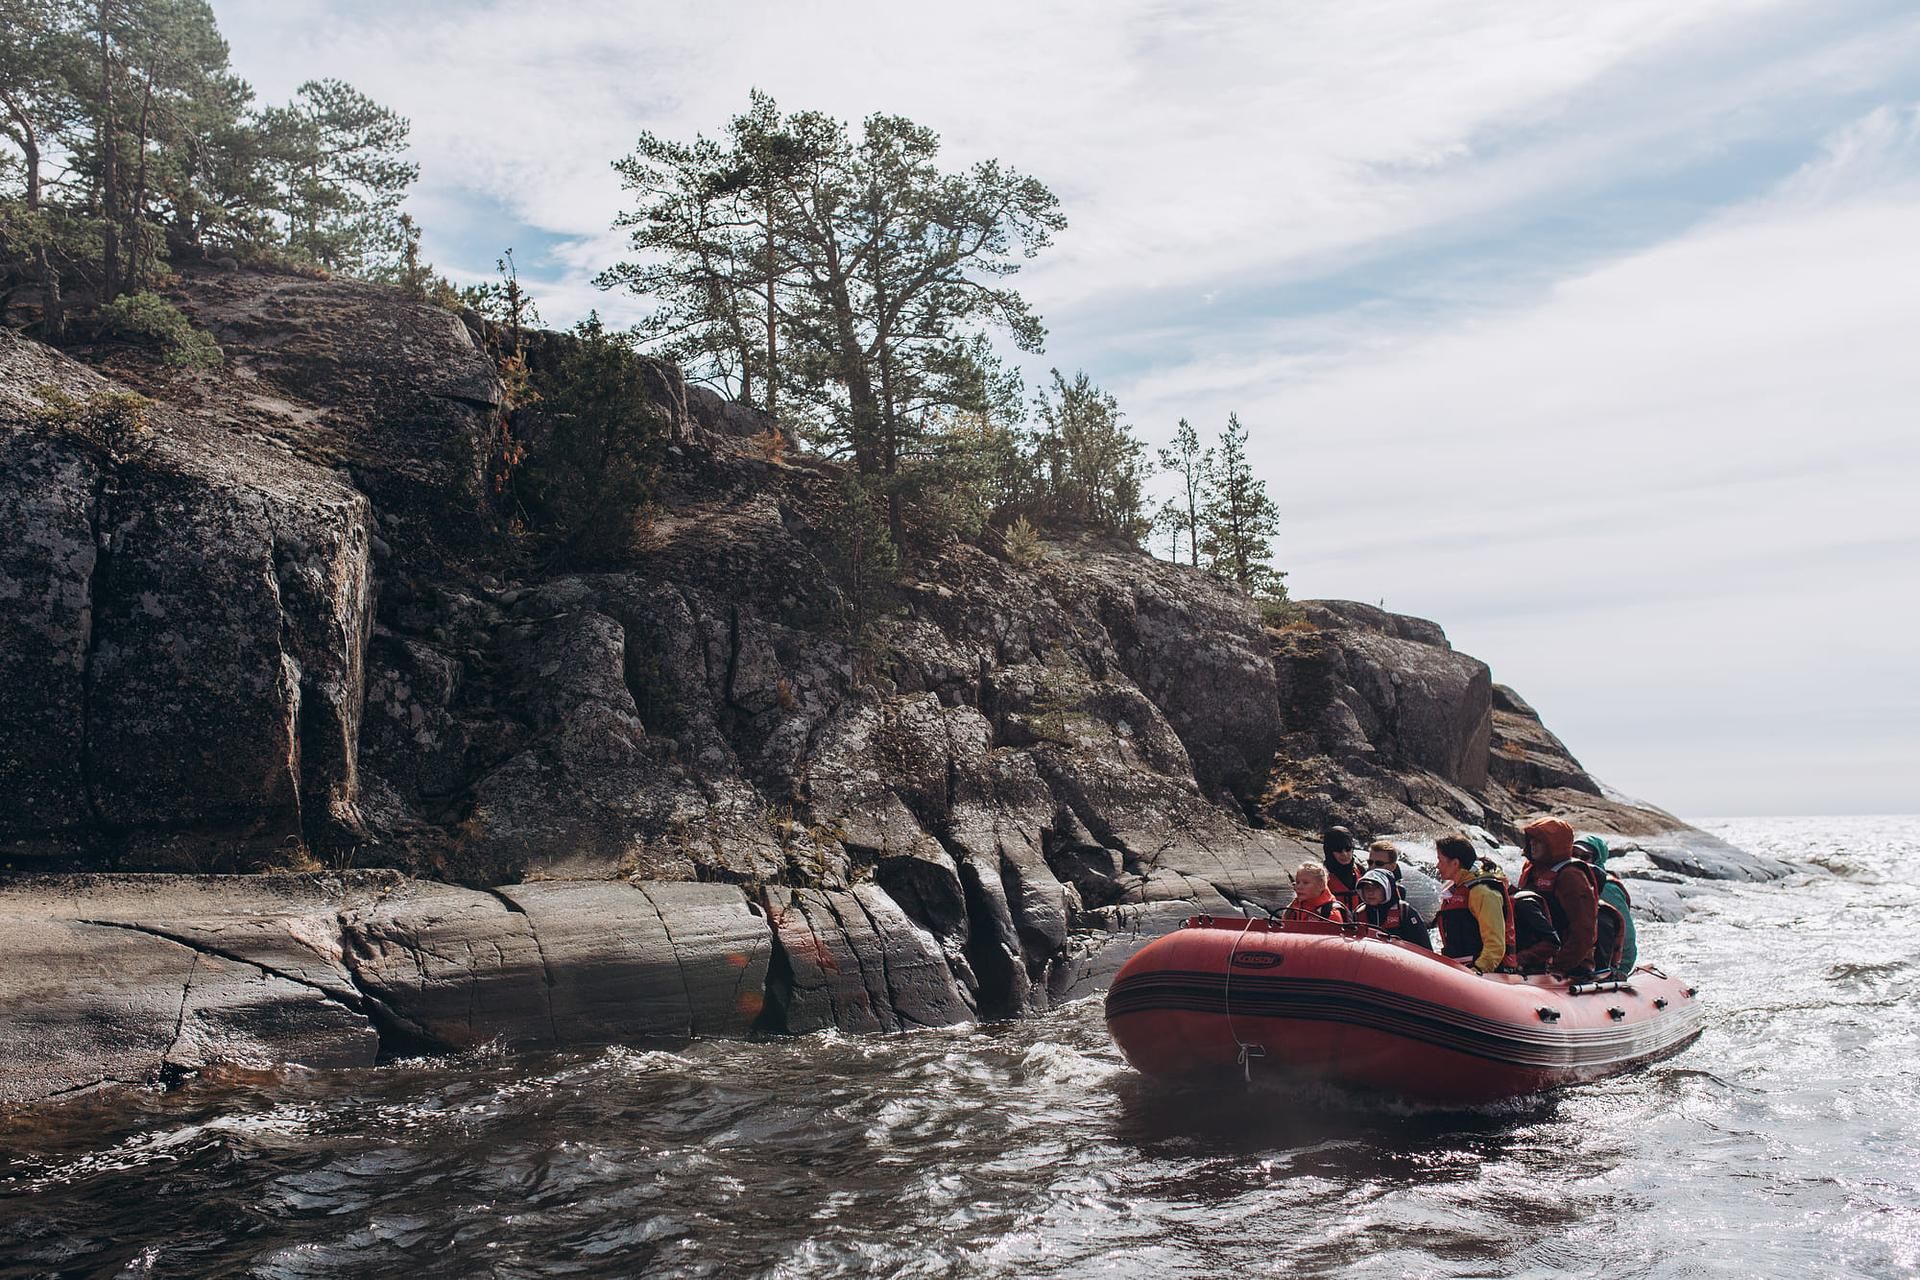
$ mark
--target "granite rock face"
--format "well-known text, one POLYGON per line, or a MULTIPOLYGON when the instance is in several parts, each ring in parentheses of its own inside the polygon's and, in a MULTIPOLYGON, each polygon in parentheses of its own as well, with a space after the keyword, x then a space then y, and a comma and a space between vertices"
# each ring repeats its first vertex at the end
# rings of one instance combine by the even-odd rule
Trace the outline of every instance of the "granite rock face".
POLYGON ((1536 816, 1561 816, 1579 829, 1667 850, 1669 860, 1700 877, 1768 879, 1785 873, 1779 864, 1732 848, 1662 810, 1615 795, 1593 778, 1514 690, 1492 682, 1486 665, 1452 649, 1439 625, 1353 602, 1308 601, 1300 621, 1269 633, 1284 721, 1293 729, 1274 758, 1262 805, 1269 819, 1312 830, 1338 821, 1357 831, 1427 835, 1451 827, 1479 829, 1516 841, 1525 822, 1536 816))
POLYGON ((356 804, 364 655, 371 626, 370 505, 338 476, 160 403, 139 411, 146 427, 123 446, 105 445, 87 417, 122 388, 47 350, 0 331, 0 618, 0 847, 18 853, 49 852, 83 860, 107 850, 138 861, 217 843, 237 852, 266 852, 292 843, 330 849, 362 838, 356 804))
POLYGON ((503 394, 493 363, 457 314, 369 283, 254 272, 196 274, 170 295, 195 324, 212 332, 226 356, 221 386, 194 404, 200 413, 241 433, 273 439, 316 466, 342 469, 392 524, 386 535, 394 546, 415 559, 440 551, 470 550, 490 537, 486 490, 503 394))
MULTIPOLYGON (((37 1024, 28 986, 0 979, 0 999, 45 1032, 66 1017, 87 1024, 24 1091, 36 1097, 98 1078, 145 1079, 224 1061, 362 1061, 379 1052, 665 1037, 906 1028, 1036 1012, 1096 990, 1137 945, 1194 913, 1279 907, 1323 823, 1424 840, 1463 823, 1508 838, 1535 811, 1641 843, 1650 875, 1769 876, 1780 870, 1604 791, 1518 697, 1431 623, 1344 601, 1306 602, 1297 621, 1269 629, 1245 598, 1201 574, 1088 535, 1051 535, 1034 565, 912 526, 902 573, 855 644, 828 537, 841 493, 837 465, 790 451, 776 421, 688 384, 672 364, 643 362, 649 415, 665 424, 665 468, 632 552, 611 563, 544 563, 509 536, 490 490, 504 433, 516 423, 485 349, 497 333, 379 286, 243 271, 184 277, 172 296, 227 352, 219 374, 177 376, 124 351, 82 351, 90 366, 0 330, 0 860, 18 871, 217 872, 328 866, 390 869, 318 876, 31 879, 0 887, 0 960, 62 992, 37 1024), (101 418, 131 388, 152 396, 132 434, 101 418), (134 995, 115 1012, 105 976, 119 965, 134 995)), ((527 357, 537 370, 565 356, 567 335, 531 334, 527 357)))

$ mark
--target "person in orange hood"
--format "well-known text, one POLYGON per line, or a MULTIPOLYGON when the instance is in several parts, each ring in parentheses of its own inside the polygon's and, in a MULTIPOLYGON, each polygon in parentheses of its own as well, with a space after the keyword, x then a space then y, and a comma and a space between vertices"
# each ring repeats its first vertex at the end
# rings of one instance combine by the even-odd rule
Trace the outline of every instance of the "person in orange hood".
POLYGON ((1523 829, 1526 863, 1519 887, 1537 892, 1547 905, 1560 940, 1558 946, 1541 942, 1521 953, 1522 969, 1532 969, 1543 959, 1550 974, 1576 980, 1593 977, 1599 896, 1591 866, 1573 856, 1574 832, 1569 824, 1555 817, 1533 821, 1523 829))

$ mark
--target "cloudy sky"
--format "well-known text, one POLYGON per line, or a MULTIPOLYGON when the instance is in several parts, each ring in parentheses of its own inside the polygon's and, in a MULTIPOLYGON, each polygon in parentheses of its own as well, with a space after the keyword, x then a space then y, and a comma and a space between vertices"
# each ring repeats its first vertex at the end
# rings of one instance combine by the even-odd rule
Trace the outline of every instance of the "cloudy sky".
POLYGON ((992 155, 1040 177, 1060 196, 1072 225, 1021 280, 1051 329, 1045 363, 1085 369, 1117 394, 1142 437, 1161 443, 1182 415, 1211 432, 1237 409, 1285 519, 1277 557, 1297 595, 1355 597, 1431 618, 1524 694, 1600 777, 1687 815, 1920 811, 1920 438, 1920 10, 1902 0, 1161 2, 786 3, 371 3, 366 0, 214 0, 238 69, 276 102, 307 77, 340 76, 412 118, 428 254, 455 279, 479 278, 511 244, 550 322, 634 310, 588 283, 621 249, 607 226, 623 199, 608 165, 644 129, 675 137, 717 131, 757 86, 789 108, 902 113, 940 131, 955 164, 992 155))

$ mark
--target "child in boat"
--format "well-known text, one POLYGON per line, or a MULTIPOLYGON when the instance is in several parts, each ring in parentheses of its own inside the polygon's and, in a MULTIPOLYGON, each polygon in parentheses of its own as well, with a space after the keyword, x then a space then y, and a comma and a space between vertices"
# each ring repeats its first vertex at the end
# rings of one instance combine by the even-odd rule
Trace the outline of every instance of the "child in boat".
POLYGON ((1285 919, 1325 919, 1337 923, 1348 923, 1350 916, 1340 902, 1329 890, 1327 873, 1322 865, 1304 861, 1296 870, 1294 877, 1295 896, 1283 913, 1285 919))
POLYGON ((1429 927, 1416 909, 1407 902, 1392 874, 1382 866, 1367 871, 1359 880, 1358 891, 1363 903, 1356 914, 1357 920, 1383 933, 1431 950, 1431 936, 1429 927))

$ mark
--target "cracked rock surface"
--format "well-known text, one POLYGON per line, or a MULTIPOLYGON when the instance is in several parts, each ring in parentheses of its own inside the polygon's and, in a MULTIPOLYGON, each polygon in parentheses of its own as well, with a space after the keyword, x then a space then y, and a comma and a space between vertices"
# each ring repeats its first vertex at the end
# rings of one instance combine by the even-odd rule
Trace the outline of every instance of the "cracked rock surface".
MULTIPOLYGON (((1096 991, 1135 947, 1192 914, 1281 906, 1323 823, 1404 836, 1416 854, 1439 829, 1464 825, 1509 838, 1536 811, 1640 844, 1647 876, 1769 878, 1782 870, 1600 787, 1526 704, 1431 623, 1340 600, 1312 602, 1278 630, 1209 576, 1086 534, 1051 535, 1033 566, 908 524, 905 565, 864 645, 850 644, 827 536, 841 489, 837 464, 764 446, 779 424, 687 384, 670 363, 643 361, 650 410, 665 427, 665 470, 631 553, 604 564, 544 564, 511 537, 488 482, 514 418, 483 345, 484 326, 377 285, 190 268, 169 294, 227 353, 219 372, 181 375, 122 347, 57 352, 0 329, 0 865, 0 1098, 39 1097, 102 1080, 147 1080, 220 1062, 360 1062, 382 1053, 662 1037, 888 1030, 1030 1014, 1096 991), (132 388, 152 397, 133 436, 112 439, 87 415, 132 388), (318 866, 378 868, 330 874, 226 875, 318 866)), ((567 335, 532 334, 527 353, 535 375, 566 354, 567 335)), ((1649 879, 1656 911, 1684 911, 1686 893, 1649 879)))

